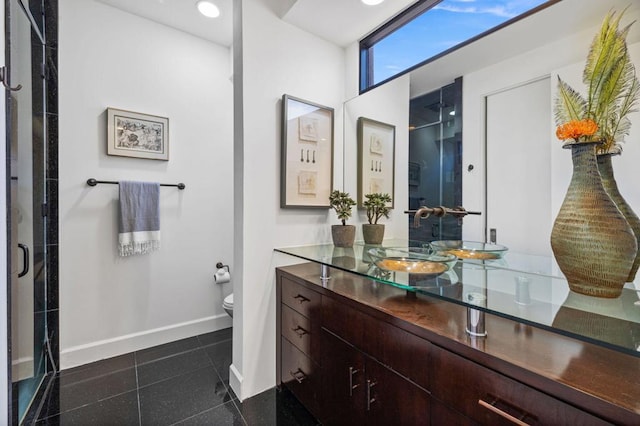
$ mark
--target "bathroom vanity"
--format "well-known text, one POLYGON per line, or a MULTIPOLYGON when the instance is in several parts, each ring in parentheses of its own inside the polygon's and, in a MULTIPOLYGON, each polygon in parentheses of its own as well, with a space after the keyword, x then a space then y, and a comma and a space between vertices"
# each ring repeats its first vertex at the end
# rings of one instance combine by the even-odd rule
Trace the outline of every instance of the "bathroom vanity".
POLYGON ((509 263, 509 256, 500 262, 458 261, 450 272, 433 279, 405 273, 384 271, 373 266, 366 246, 357 244, 353 249, 337 249, 330 245, 276 249, 300 263, 277 268, 277 374, 279 386, 285 386, 324 424, 437 425, 512 424, 583 425, 600 424, 640 424, 640 305, 635 287, 625 288, 622 297, 613 301, 581 297, 566 291, 566 281, 548 274, 527 272, 520 257, 509 263), (484 324, 485 337, 470 335, 479 319, 484 324))

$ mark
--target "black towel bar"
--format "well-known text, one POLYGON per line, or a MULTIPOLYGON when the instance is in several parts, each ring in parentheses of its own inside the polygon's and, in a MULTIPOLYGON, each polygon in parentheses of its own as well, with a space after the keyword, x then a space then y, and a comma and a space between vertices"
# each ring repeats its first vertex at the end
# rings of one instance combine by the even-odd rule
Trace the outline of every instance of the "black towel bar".
MULTIPOLYGON (((97 180, 94 178, 89 178, 87 181, 87 185, 91 186, 95 186, 98 184, 118 184, 118 182, 116 181, 105 181, 97 180)), ((177 184, 160 184, 160 186, 171 187, 176 187, 180 190, 186 189, 186 185, 183 183, 179 183, 177 184)))

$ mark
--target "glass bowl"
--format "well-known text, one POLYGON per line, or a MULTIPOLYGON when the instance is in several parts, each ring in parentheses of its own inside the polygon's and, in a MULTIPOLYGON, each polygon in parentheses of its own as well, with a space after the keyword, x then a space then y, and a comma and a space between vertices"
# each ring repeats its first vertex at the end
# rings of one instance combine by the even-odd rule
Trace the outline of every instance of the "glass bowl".
POLYGON ((429 244, 434 252, 440 254, 450 254, 455 256, 459 259, 486 260, 490 260, 501 259, 508 250, 506 246, 496 244, 457 240, 442 240, 440 241, 434 241, 429 244))
POLYGON ((430 248, 425 248, 411 247, 409 248, 371 248, 368 252, 375 265, 382 270, 397 272, 403 272, 413 274, 419 274, 426 277, 434 277, 448 271, 455 263, 457 259, 454 255, 446 254, 433 254, 430 248))

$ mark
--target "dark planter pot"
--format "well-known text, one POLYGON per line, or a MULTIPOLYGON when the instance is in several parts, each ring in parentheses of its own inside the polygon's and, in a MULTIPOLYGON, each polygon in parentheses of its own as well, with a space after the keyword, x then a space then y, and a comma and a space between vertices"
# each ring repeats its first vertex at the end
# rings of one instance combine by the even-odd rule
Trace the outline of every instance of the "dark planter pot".
POLYGON ((332 225, 331 229, 333 242, 336 247, 353 247, 355 236, 356 227, 353 225, 332 225))
POLYGON ((381 244, 383 240, 385 228, 385 224, 362 224, 363 233, 363 237, 366 244, 381 244))

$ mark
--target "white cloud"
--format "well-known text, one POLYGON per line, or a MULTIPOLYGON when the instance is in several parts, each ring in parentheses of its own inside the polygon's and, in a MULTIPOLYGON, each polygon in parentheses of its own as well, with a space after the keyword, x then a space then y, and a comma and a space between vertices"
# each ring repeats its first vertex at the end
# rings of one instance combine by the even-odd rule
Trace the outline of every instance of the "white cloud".
POLYGON ((450 5, 445 5, 440 4, 434 7, 434 9, 437 9, 457 13, 480 14, 489 14, 501 17, 510 18, 517 16, 518 15, 507 10, 504 6, 484 7, 474 7, 472 6, 462 7, 450 5))

